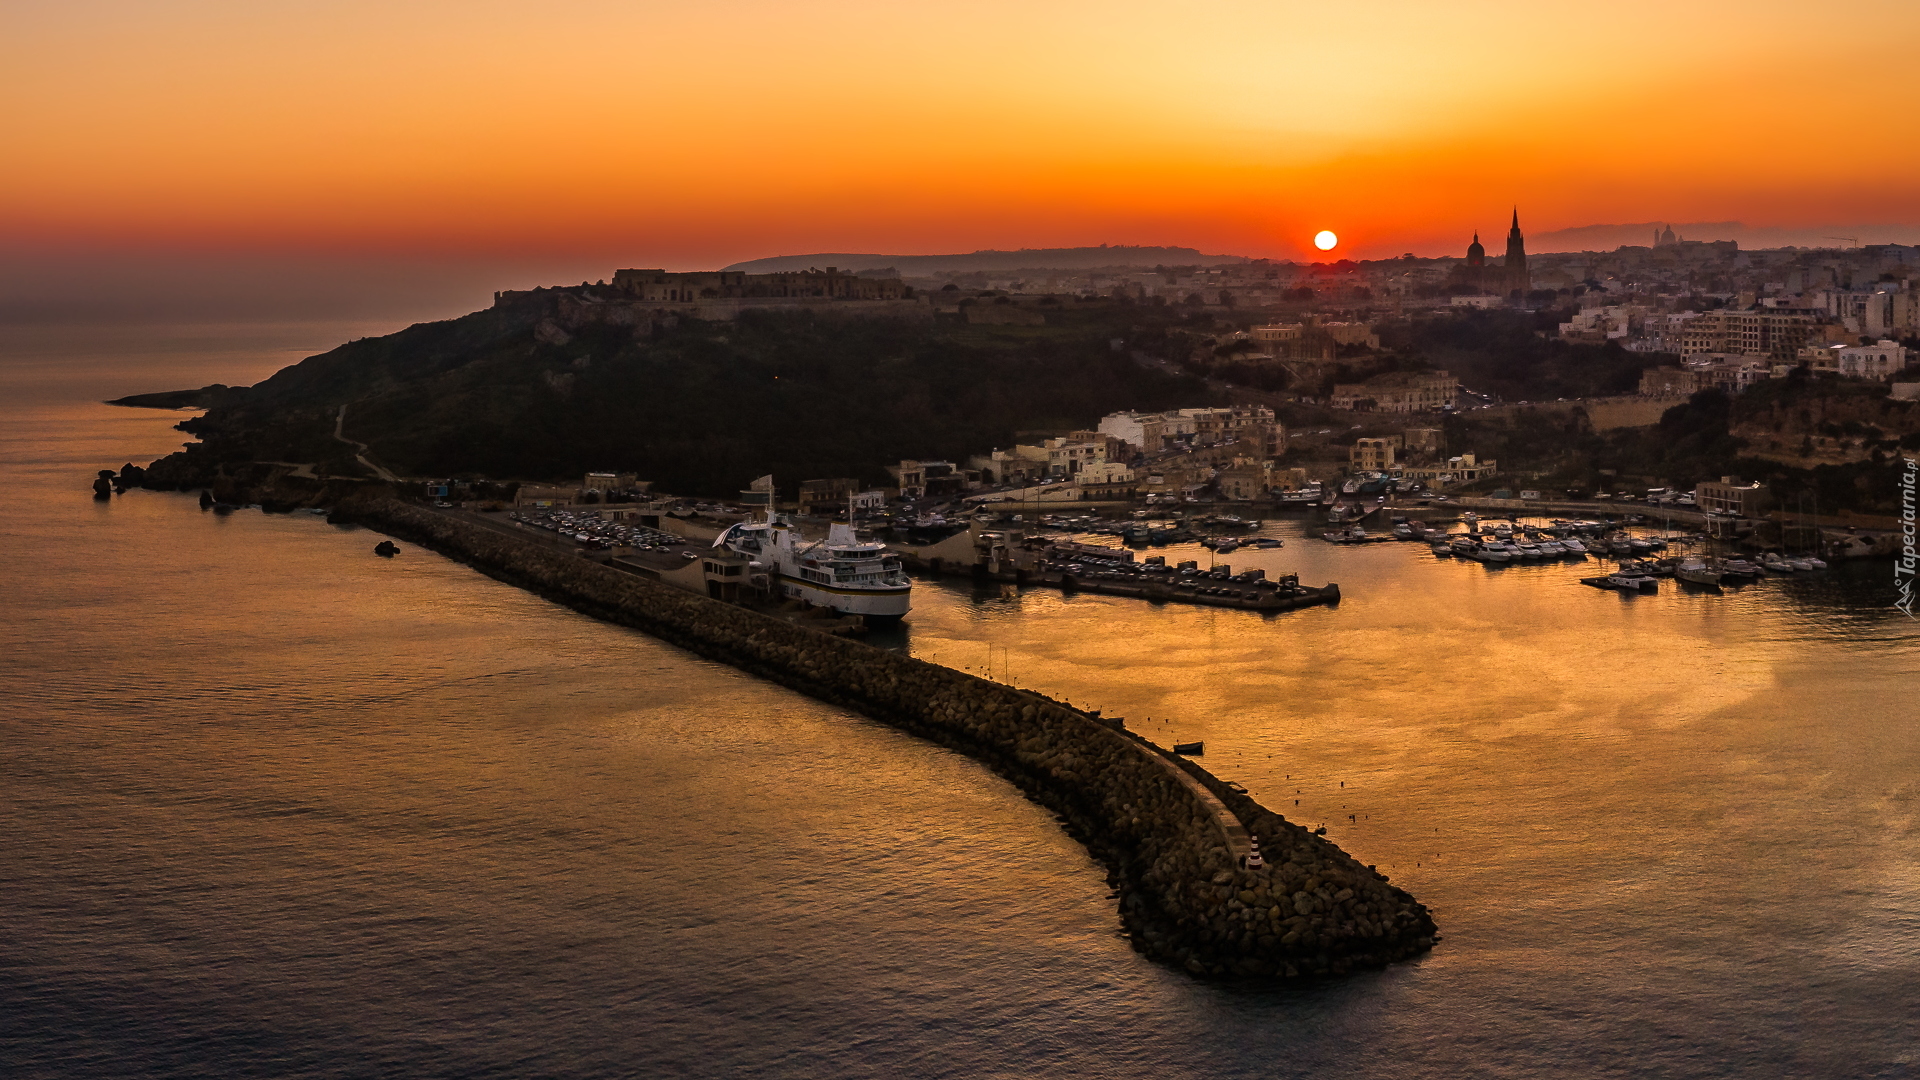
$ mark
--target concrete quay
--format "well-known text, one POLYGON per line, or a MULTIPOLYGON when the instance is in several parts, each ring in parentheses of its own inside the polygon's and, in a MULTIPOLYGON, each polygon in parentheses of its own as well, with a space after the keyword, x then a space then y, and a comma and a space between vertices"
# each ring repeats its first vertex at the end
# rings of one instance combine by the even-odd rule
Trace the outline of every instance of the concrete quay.
POLYGON ((638 629, 696 653, 926 738, 977 759, 1061 818, 1069 832, 1106 865, 1124 923, 1137 950, 1203 978, 1272 980, 1334 975, 1409 958, 1430 949, 1437 939, 1434 920, 1417 900, 1327 841, 1228 787, 1195 763, 1168 754, 1123 727, 1054 700, 653 582, 519 537, 417 506, 383 498, 343 504, 334 520, 357 523, 440 552, 494 577, 601 619, 638 629), (1252 838, 1257 837, 1265 864, 1247 866, 1252 838))
POLYGON ((1215 594, 1164 582, 1140 580, 1137 576, 1104 574, 1095 572, 1081 574, 1036 570, 993 570, 978 564, 956 567, 903 555, 903 560, 915 573, 931 576, 963 576, 971 579, 1015 584, 1021 588, 1046 587, 1066 592, 1121 596, 1161 603, 1183 603, 1264 612, 1277 612, 1340 602, 1340 586, 1331 583, 1322 587, 1294 586, 1292 593, 1279 590, 1273 582, 1206 584, 1221 591, 1215 594))

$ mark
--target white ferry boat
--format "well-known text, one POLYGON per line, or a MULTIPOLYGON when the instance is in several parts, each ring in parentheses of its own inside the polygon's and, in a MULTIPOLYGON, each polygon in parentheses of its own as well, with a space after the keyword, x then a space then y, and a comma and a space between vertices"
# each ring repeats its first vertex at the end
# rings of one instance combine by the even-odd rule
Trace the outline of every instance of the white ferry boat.
POLYGON ((911 583, 898 557, 889 555, 881 544, 858 540, 850 524, 832 523, 826 540, 807 543, 791 523, 776 515, 768 522, 742 522, 731 526, 715 539, 714 546, 738 552, 765 566, 780 596, 875 620, 899 619, 910 611, 911 583))

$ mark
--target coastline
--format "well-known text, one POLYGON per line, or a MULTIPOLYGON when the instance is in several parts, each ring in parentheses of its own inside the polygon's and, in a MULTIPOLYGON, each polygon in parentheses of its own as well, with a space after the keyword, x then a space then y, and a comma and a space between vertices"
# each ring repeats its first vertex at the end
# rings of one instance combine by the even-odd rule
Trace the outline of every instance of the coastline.
POLYGON ((982 763, 1059 817, 1067 831, 1105 865, 1135 949, 1201 977, 1272 979, 1335 975, 1411 958, 1430 949, 1438 935, 1425 905, 1327 841, 1231 789, 1193 762, 1169 755, 1110 720, 1103 720, 1035 694, 660 585, 389 498, 346 501, 330 520, 357 524, 426 548, 592 617, 638 629, 687 650, 946 746, 982 763), (1257 835, 1267 866, 1251 870, 1240 865, 1246 835, 1257 835))

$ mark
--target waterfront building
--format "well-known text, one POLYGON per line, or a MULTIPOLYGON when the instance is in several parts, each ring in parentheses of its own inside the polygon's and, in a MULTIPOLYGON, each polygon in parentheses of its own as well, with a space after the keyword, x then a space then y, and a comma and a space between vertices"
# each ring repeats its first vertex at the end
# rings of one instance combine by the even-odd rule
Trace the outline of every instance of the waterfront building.
POLYGON ((1275 486, 1274 467, 1270 461, 1258 461, 1240 458, 1227 467, 1220 470, 1216 477, 1216 485, 1220 498, 1230 501, 1252 501, 1265 496, 1271 492, 1275 486))
POLYGON ((1104 439, 1097 441, 1076 441, 1063 437, 1048 439, 1038 445, 1016 444, 1002 461, 1016 459, 1032 463, 1033 468, 1018 471, 1042 478, 1071 479, 1079 475, 1084 468, 1090 464, 1106 460, 1107 445, 1104 439))
POLYGON ((853 478, 829 478, 803 481, 800 485, 798 499, 799 513, 811 515, 823 513, 829 515, 846 512, 850 502, 856 499, 862 488, 861 482, 853 478))
POLYGON ((1694 494, 1697 507, 1704 511, 1711 511, 1746 518, 1757 517, 1771 506, 1771 493, 1759 483, 1739 484, 1733 477, 1724 476, 1718 481, 1702 482, 1695 487, 1694 494))
POLYGON ((1438 485, 1447 485, 1472 482, 1497 472, 1497 461, 1490 459, 1482 461, 1472 452, 1454 456, 1436 464, 1417 466, 1401 466, 1398 471, 1401 478, 1424 481, 1438 485))
POLYGON ((515 490, 514 503, 515 507, 546 507, 571 505, 579 497, 580 489, 569 485, 522 484, 515 490))
POLYGON ((885 467, 895 480, 902 497, 912 499, 958 495, 967 487, 969 479, 965 472, 949 461, 922 461, 904 458, 899 464, 885 467))
POLYGON ((1401 440, 1397 437, 1359 438, 1350 449, 1350 465, 1354 471, 1383 472, 1396 468, 1396 451, 1401 440))

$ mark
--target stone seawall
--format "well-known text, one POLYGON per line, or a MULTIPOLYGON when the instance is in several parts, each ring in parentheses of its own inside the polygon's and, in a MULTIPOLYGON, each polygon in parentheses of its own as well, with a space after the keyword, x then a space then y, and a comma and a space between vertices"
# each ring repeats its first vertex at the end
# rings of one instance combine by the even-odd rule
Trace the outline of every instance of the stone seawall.
POLYGON ((727 604, 639 579, 591 562, 395 500, 342 507, 335 517, 406 539, 597 618, 634 627, 696 653, 940 743, 981 761, 1047 808, 1106 866, 1137 950, 1205 977, 1284 978, 1336 974, 1407 958, 1432 947, 1436 927, 1424 905, 1327 841, 1265 809, 1189 761, 1172 757, 1118 726, 1038 695, 860 643, 818 633, 727 604), (1258 837, 1267 866, 1250 870, 1241 866, 1249 832, 1258 837))

